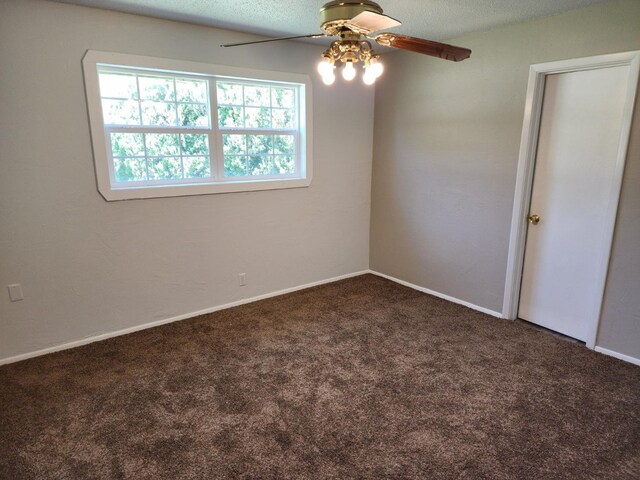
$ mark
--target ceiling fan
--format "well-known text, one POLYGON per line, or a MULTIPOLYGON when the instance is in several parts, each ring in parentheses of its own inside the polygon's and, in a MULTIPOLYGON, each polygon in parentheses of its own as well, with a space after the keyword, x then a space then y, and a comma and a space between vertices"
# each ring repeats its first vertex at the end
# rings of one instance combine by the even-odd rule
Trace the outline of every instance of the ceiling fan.
POLYGON ((379 55, 374 52, 369 40, 373 40, 380 45, 409 51, 453 61, 461 61, 471 56, 471 50, 446 44, 409 36, 387 32, 374 34, 376 32, 401 25, 402 23, 384 14, 382 8, 375 2, 368 0, 335 0, 327 3, 320 9, 321 25, 322 33, 284 37, 255 41, 221 45, 223 47, 231 47, 302 38, 320 38, 336 36, 340 38, 334 42, 322 54, 318 69, 324 83, 330 85, 334 82, 336 65, 343 65, 342 76, 347 81, 353 80, 356 75, 355 63, 362 62, 365 70, 363 77, 364 83, 370 85, 382 74, 383 68, 379 60, 379 55))

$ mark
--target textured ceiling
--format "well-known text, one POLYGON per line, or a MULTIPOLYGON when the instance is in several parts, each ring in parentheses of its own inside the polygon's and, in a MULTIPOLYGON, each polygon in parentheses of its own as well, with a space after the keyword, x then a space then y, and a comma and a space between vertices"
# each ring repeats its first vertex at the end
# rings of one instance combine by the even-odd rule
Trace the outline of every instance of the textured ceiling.
MULTIPOLYGON (((82 0, 53 0, 62 2, 97 7, 167 19, 178 20, 270 36, 300 35, 319 32, 319 9, 326 0, 82 0)), ((401 26, 393 29, 394 32, 436 40, 441 40, 535 18, 550 15, 599 3, 604 3, 608 0, 377 0, 387 14, 405 23, 401 26)))

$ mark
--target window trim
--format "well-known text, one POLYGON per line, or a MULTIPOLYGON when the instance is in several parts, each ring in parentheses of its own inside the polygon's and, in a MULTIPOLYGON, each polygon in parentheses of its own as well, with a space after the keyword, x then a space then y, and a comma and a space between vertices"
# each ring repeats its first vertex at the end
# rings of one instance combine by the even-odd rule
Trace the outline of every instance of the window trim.
MULTIPOLYGON (((154 57, 88 50, 82 60, 86 98, 87 102, 98 192, 108 201, 254 191, 308 187, 312 179, 312 100, 311 81, 308 75, 252 69, 154 57), (298 84, 303 93, 298 100, 299 109, 298 128, 296 135, 300 170, 295 177, 225 179, 213 181, 207 179, 191 183, 175 183, 159 185, 112 185, 110 171, 112 167, 111 152, 107 151, 106 129, 103 121, 98 72, 100 65, 107 65, 111 68, 128 67, 138 70, 149 70, 153 74, 163 70, 170 74, 209 78, 213 76, 225 80, 243 82, 277 82, 298 84)), ((216 138, 210 146, 212 169, 218 169, 221 161, 219 157, 222 148, 216 138)), ((217 103, 211 103, 210 109, 211 129, 217 120, 217 103)), ((212 93, 209 98, 216 99, 212 93)), ((223 134, 227 129, 220 129, 223 134)))

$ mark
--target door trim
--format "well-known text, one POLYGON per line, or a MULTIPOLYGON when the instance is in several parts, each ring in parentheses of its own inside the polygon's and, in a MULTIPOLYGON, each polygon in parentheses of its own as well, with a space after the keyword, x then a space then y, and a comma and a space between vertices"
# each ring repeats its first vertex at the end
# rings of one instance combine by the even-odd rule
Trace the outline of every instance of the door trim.
POLYGON ((591 310, 589 332, 586 343, 587 347, 593 349, 595 346, 608 268, 627 151, 640 69, 640 51, 627 52, 537 64, 530 66, 519 157, 517 171, 503 305, 503 318, 515 319, 517 315, 524 258, 524 254, 527 229, 527 218, 530 205, 537 150, 537 145, 546 77, 547 75, 588 70, 618 66, 629 66, 628 86, 614 175, 614 182, 609 201, 603 243, 607 246, 600 259, 598 281, 602 296, 594 300, 591 310))

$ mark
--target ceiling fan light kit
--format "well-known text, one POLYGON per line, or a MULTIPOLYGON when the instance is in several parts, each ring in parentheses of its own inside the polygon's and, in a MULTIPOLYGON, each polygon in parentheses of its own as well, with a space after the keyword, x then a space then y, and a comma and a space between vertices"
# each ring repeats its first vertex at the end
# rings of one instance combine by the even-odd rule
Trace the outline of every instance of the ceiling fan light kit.
POLYGON ((382 75, 384 69, 378 54, 375 53, 369 40, 373 40, 380 45, 423 54, 457 62, 469 57, 472 50, 427 40, 388 32, 372 36, 373 32, 401 25, 400 22, 384 14, 382 9, 377 3, 367 0, 335 0, 325 4, 320 10, 322 33, 272 39, 241 43, 221 45, 227 47, 245 45, 297 38, 318 38, 338 36, 338 40, 334 41, 322 54, 318 67, 318 71, 324 84, 332 85, 336 78, 335 71, 338 66, 342 66, 342 78, 347 81, 352 81, 357 75, 355 65, 361 62, 364 69, 363 82, 367 85, 373 85, 378 77, 382 75))
POLYGON ((363 76, 364 83, 371 86, 382 73, 383 67, 379 60, 379 55, 375 54, 369 41, 364 40, 360 40, 360 35, 349 31, 340 32, 340 40, 334 41, 327 50, 322 53, 321 60, 318 65, 318 72, 326 85, 331 85, 335 80, 335 75, 334 71, 336 67, 342 65, 342 75, 345 81, 349 81, 353 80, 357 74, 355 66, 357 63, 362 62, 365 72, 363 76))

